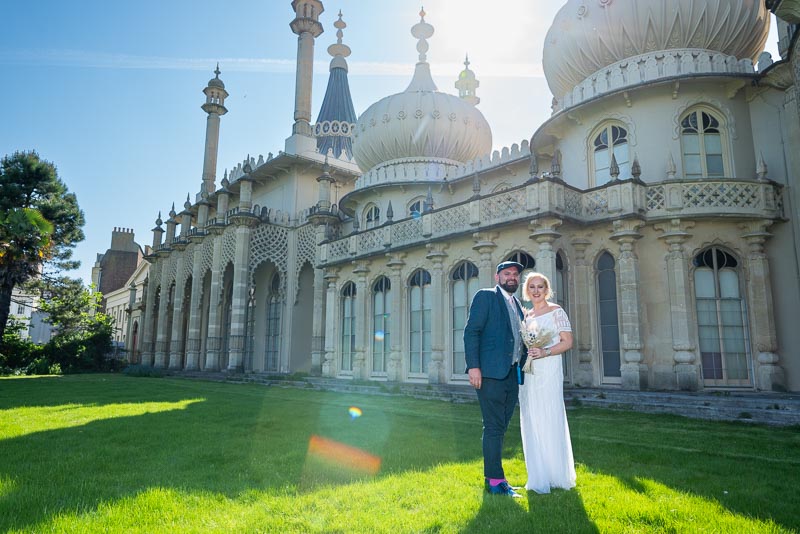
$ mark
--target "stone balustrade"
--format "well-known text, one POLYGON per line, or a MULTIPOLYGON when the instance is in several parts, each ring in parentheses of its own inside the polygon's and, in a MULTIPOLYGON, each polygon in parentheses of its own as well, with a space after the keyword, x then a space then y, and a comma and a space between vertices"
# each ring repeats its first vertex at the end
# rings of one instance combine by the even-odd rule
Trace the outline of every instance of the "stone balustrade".
POLYGON ((453 205, 336 239, 326 241, 321 244, 319 259, 323 267, 412 246, 421 246, 432 241, 445 240, 502 224, 525 223, 544 215, 567 218, 584 224, 589 224, 629 217, 639 217, 648 222, 678 218, 720 216, 765 219, 777 219, 783 217, 782 186, 769 181, 729 179, 698 180, 676 180, 649 184, 634 180, 615 181, 601 187, 583 191, 554 178, 543 178, 527 184, 453 205))
POLYGON ((560 98, 554 112, 565 110, 583 102, 605 94, 640 85, 687 75, 729 75, 756 74, 751 58, 740 59, 717 52, 703 49, 674 49, 664 51, 652 52, 631 57, 614 63, 595 72, 560 98))

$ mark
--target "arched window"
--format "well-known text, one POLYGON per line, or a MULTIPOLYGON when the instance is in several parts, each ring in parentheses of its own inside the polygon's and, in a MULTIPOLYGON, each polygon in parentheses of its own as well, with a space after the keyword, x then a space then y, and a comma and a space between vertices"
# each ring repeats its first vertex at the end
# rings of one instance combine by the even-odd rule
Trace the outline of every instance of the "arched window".
POLYGON ((353 359, 353 355, 355 351, 355 342, 356 338, 355 327, 355 307, 356 287, 353 282, 347 282, 343 288, 341 294, 341 371, 352 371, 353 359))
POLYGON ((426 270, 418 270, 411 276, 410 283, 410 353, 409 372, 415 374, 426 373, 431 354, 431 316, 430 293, 431 276, 426 270))
POLYGON ((364 229, 370 229, 379 226, 380 222, 380 210, 378 206, 374 205, 371 205, 365 210, 364 229))
POLYGON ((521 299, 522 291, 522 285, 526 276, 529 271, 535 270, 536 263, 534 258, 525 252, 518 251, 509 255, 504 261, 513 261, 523 265, 523 270, 520 274, 519 286, 516 295, 520 300, 522 305, 527 308, 531 308, 532 304, 521 299))
POLYGON ((420 217, 423 212, 424 206, 424 199, 420 198, 413 201, 409 204, 408 209, 409 216, 416 218, 420 217))
POLYGON ((611 181, 611 162, 613 154, 620 172, 618 177, 623 179, 630 177, 630 163, 628 143, 628 132, 622 125, 610 123, 597 130, 592 138, 591 146, 593 169, 593 183, 589 186, 599 186, 611 181))
POLYGON ((390 336, 390 316, 392 304, 392 297, 390 280, 386 277, 382 276, 373 284, 373 332, 372 355, 372 373, 386 373, 386 363, 389 357, 391 345, 390 336))
POLYGON ((266 303, 266 332, 265 355, 265 371, 270 372, 279 372, 279 367, 280 337, 281 323, 281 298, 280 294, 281 284, 280 274, 276 272, 272 277, 269 292, 266 303))
MULTIPOLYGON (((561 252, 556 253, 556 267, 555 280, 552 281, 555 300, 556 303, 562 307, 569 317, 570 313, 568 308, 567 279, 567 273, 565 264, 561 252)), ((563 363, 563 369, 565 380, 568 380, 571 375, 570 363, 571 355, 571 351, 567 351, 562 355, 563 363)))
POLYGON ((751 385, 749 335, 747 326, 745 301, 742 296, 739 264, 734 256, 716 247, 712 247, 694 257, 693 263, 695 268, 694 277, 698 330, 704 384, 708 386, 736 386, 751 385))
POLYGON ((597 260, 597 285, 600 343, 602 358, 603 383, 621 383, 621 367, 619 329, 615 261, 609 252, 604 252, 597 260))
POLYGON ((688 178, 719 177, 726 176, 723 153, 722 132, 718 118, 711 111, 703 109, 697 109, 684 116, 681 121, 681 141, 684 176, 688 178))
POLYGON ((472 262, 462 262, 453 271, 451 275, 451 284, 452 288, 451 295, 452 320, 453 374, 463 374, 465 369, 465 354, 463 336, 472 296, 479 290, 480 284, 478 277, 479 270, 472 262))

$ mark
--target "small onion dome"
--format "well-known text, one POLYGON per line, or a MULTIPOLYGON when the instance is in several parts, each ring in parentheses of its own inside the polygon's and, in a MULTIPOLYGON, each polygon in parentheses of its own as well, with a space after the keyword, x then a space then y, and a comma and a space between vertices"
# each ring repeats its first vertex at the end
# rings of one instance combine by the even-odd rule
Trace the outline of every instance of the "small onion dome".
POLYGON ((215 78, 212 78, 208 83, 208 87, 218 87, 224 89, 225 87, 223 81, 218 77, 221 73, 218 62, 216 68, 214 72, 215 74, 215 78))

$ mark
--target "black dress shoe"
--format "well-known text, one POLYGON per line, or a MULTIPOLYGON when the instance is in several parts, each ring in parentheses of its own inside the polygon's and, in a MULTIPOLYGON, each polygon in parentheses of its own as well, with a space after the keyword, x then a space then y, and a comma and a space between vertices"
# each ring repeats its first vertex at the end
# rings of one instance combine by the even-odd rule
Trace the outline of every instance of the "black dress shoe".
POLYGON ((490 494, 497 495, 503 495, 508 496, 514 498, 522 498, 522 496, 513 489, 508 483, 504 481, 499 484, 495 486, 488 486, 488 490, 490 494))

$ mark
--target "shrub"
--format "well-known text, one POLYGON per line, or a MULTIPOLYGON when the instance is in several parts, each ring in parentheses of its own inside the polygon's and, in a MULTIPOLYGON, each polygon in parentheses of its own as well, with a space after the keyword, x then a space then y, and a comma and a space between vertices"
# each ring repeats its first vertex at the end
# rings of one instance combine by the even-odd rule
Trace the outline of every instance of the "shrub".
POLYGON ((128 376, 139 377, 153 377, 158 378, 163 377, 163 373, 161 370, 148 365, 137 364, 133 365, 129 365, 123 369, 122 373, 128 376))

